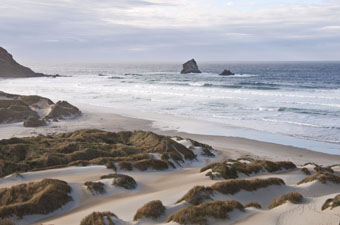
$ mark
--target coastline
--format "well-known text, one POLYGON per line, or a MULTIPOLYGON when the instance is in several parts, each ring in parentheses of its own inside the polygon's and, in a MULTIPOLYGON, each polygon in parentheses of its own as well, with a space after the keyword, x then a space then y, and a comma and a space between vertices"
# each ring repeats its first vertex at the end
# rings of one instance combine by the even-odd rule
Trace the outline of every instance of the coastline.
MULTIPOLYGON (((303 164, 309 162, 313 162, 325 165, 335 164, 340 161, 340 155, 330 154, 314 151, 310 149, 291 146, 261 141, 240 137, 200 134, 199 130, 195 133, 184 132, 172 129, 163 129, 155 125, 158 121, 131 117, 127 112, 120 112, 111 108, 80 104, 79 107, 84 113, 81 117, 71 120, 60 121, 45 127, 31 128, 26 128, 19 124, 4 124, 0 125, 0 139, 5 139, 13 137, 22 137, 33 136, 41 134, 45 135, 49 134, 70 132, 81 129, 99 129, 116 132, 118 131, 141 130, 151 131, 162 135, 187 137, 210 145, 221 152, 221 158, 234 158, 246 156, 250 156, 254 158, 259 158, 273 160, 287 160, 292 161, 298 164, 303 164)), ((163 117, 169 122, 175 121, 179 118, 169 115, 158 115, 163 117)), ((201 128, 209 124, 205 122, 202 122, 201 128)), ((196 126, 191 129, 198 129, 196 126)), ((147 115, 142 115, 139 117, 144 117, 147 115)), ((194 123, 194 120, 189 122, 194 123)), ((195 121, 198 123, 201 121, 195 121)))

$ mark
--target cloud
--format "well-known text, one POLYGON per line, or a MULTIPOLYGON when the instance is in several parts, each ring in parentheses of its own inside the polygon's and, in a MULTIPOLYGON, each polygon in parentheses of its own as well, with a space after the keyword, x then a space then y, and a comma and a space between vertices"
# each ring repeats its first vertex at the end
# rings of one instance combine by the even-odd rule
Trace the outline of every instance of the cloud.
MULTIPOLYGON (((0 11, 0 43, 31 58, 43 59, 53 53, 54 57, 60 57, 65 59, 65 55, 74 59, 88 57, 88 59, 138 59, 133 57, 174 59, 183 58, 190 54, 205 58, 230 59, 230 49, 238 52, 236 60, 244 59, 254 55, 256 60, 260 58, 266 59, 271 54, 277 55, 277 51, 295 54, 299 49, 305 53, 305 44, 300 41, 308 40, 313 44, 305 55, 305 58, 315 57, 316 59, 321 55, 325 58, 340 59, 340 48, 336 44, 336 40, 340 38, 339 25, 335 22, 340 20, 340 2, 333 0, 275 0, 271 1, 261 0, 122 0, 48 0, 1 0, 0 11)), ((303 53, 298 56, 303 58, 303 53)))

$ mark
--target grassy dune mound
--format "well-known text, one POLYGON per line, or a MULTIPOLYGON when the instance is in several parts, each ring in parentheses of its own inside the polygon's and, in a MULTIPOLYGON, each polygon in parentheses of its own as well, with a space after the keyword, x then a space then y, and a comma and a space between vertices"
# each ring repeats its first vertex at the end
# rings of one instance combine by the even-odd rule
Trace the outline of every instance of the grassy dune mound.
POLYGON ((86 129, 68 133, 59 134, 26 138, 14 138, 0 141, 0 178, 15 172, 22 172, 40 170, 61 167, 65 167, 71 165, 82 165, 97 164, 104 165, 110 162, 110 166, 114 168, 116 163, 120 169, 132 170, 134 168, 144 171, 148 169, 164 170, 186 160, 194 160, 197 156, 192 150, 166 136, 157 135, 151 132, 140 131, 128 132, 129 131, 115 133, 92 129, 86 129), (154 159, 152 153, 160 154, 161 159, 154 159))
POLYGON ((340 176, 338 176, 332 173, 325 171, 321 171, 323 172, 317 172, 307 177, 299 182, 297 183, 300 184, 307 183, 315 181, 318 181, 323 184, 326 184, 328 181, 336 184, 340 184, 340 176))
POLYGON ((24 127, 34 127, 43 126, 47 125, 46 121, 50 120, 54 120, 63 119, 82 115, 79 109, 65 101, 60 101, 55 104, 50 99, 39 96, 27 96, 10 94, 0 91, 0 123, 5 123, 24 122, 24 127), (44 115, 41 114, 42 111, 49 111, 49 113, 44 115))
POLYGON ((95 195, 96 194, 104 194, 106 192, 104 186, 105 185, 101 182, 95 182, 87 181, 89 182, 85 182, 84 184, 91 193, 95 195))
POLYGON ((179 202, 185 201, 191 204, 196 205, 200 204, 206 200, 212 200, 213 190, 213 189, 209 187, 200 186, 196 186, 190 190, 180 199, 175 203, 181 203, 179 202))
POLYGON ((294 169, 297 167, 294 163, 287 161, 271 162, 273 161, 261 160, 250 161, 248 160, 241 159, 237 160, 229 160, 219 163, 214 163, 206 166, 201 169, 201 173, 208 170, 212 171, 206 175, 210 176, 212 179, 214 178, 213 173, 217 174, 219 177, 223 177, 225 179, 234 179, 239 177, 238 173, 242 173, 248 176, 253 175, 251 174, 256 174, 262 171, 271 172, 269 173, 280 171, 286 169, 286 170, 290 169, 294 169))
POLYGON ((236 179, 218 182, 212 185, 211 188, 223 194, 235 194, 242 190, 249 191, 255 191, 259 189, 268 187, 274 185, 285 185, 284 181, 282 179, 278 178, 270 178, 266 179, 254 179, 250 180, 240 179, 236 179))
POLYGON ((324 210, 328 208, 332 209, 337 207, 340 206, 340 194, 336 196, 332 199, 331 197, 331 199, 327 199, 323 205, 322 208, 322 210, 324 210))
POLYGON ((134 189, 137 187, 137 182, 131 177, 127 175, 119 174, 113 174, 113 185, 121 187, 129 190, 134 189))
POLYGON ((208 219, 219 219, 224 220, 229 218, 227 214, 235 209, 241 210, 239 211, 244 211, 243 205, 236 201, 233 200, 229 201, 216 201, 205 203, 195 206, 190 206, 176 212, 168 217, 167 222, 174 221, 180 224, 195 224, 204 225, 208 224, 208 219))
POLYGON ((134 217, 134 221, 138 220, 144 217, 146 218, 157 219, 162 216, 165 212, 166 209, 160 200, 154 200, 156 201, 152 201, 144 205, 143 207, 139 208, 137 212, 134 217))
POLYGON ((210 187, 196 186, 190 190, 180 199, 175 203, 179 203, 185 201, 193 205, 197 205, 202 203, 205 201, 213 199, 214 191, 217 191, 221 193, 226 195, 230 194, 232 195, 237 193, 242 190, 249 191, 255 191, 259 189, 268 187, 272 185, 285 185, 284 180, 277 178, 270 178, 266 179, 254 179, 250 180, 238 179, 233 179, 225 181, 217 182, 210 187))
POLYGON ((244 204, 244 208, 248 208, 253 207, 254 208, 261 209, 262 207, 258 202, 252 201, 253 202, 248 202, 245 206, 244 204))
POLYGON ((303 197, 300 193, 296 192, 290 192, 290 193, 282 195, 274 199, 273 199, 268 208, 271 209, 279 206, 287 202, 288 201, 294 204, 298 204, 302 202, 303 198, 303 197))
POLYGON ((22 218, 23 216, 37 214, 47 214, 52 212, 58 209, 69 202, 73 200, 69 193, 71 192, 71 188, 66 182, 58 180, 52 179, 45 179, 39 182, 34 182, 17 185, 9 188, 4 188, 0 189, 0 217, 5 218, 15 216, 22 218))
POLYGON ((80 225, 115 225, 113 218, 117 218, 117 217, 114 213, 110 212, 94 212, 82 219, 80 225))

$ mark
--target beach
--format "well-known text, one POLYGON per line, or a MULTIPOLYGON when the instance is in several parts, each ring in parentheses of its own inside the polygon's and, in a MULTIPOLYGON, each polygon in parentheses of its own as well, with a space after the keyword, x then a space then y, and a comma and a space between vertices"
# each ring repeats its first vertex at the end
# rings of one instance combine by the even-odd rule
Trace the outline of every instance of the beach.
MULTIPOLYGON (((85 181, 97 181, 100 176, 110 173, 111 171, 103 166, 71 167, 35 172, 22 173, 22 178, 10 176, 3 178, 0 184, 1 188, 17 184, 40 180, 47 177, 66 181, 72 186, 74 202, 46 216, 29 216, 22 220, 17 221, 18 224, 79 224, 82 218, 94 211, 112 211, 122 220, 120 224, 133 224, 132 218, 137 209, 151 200, 161 200, 167 209, 166 215, 156 221, 144 220, 138 222, 138 224, 177 224, 175 223, 164 223, 166 217, 177 209, 181 208, 186 205, 174 203, 191 188, 197 185, 210 185, 216 182, 199 172, 201 166, 226 159, 246 158, 263 159, 276 161, 281 160, 292 161, 299 167, 308 162, 312 162, 322 165, 333 165, 339 162, 340 156, 330 155, 299 148, 241 138, 203 135, 161 130, 152 126, 154 121, 132 118, 111 113, 108 109, 88 106, 82 106, 83 116, 77 119, 62 121, 46 127, 36 128, 22 128, 19 124, 2 125, 0 132, 1 139, 13 137, 22 137, 43 134, 43 135, 68 132, 88 128, 110 131, 141 130, 151 131, 163 135, 187 137, 212 146, 217 152, 215 157, 196 164, 192 164, 185 168, 161 172, 153 171, 145 172, 133 171, 124 173, 134 177, 138 184, 138 188, 132 191, 114 190, 103 196, 92 196, 82 185, 85 181)), ((294 190, 298 190, 307 198, 303 205, 295 205, 288 203, 276 209, 270 210, 247 209, 245 213, 233 213, 229 221, 219 221, 215 224, 289 224, 293 220, 299 220, 301 224, 335 224, 339 219, 339 209, 328 211, 320 216, 321 211, 318 209, 327 198, 334 196, 338 189, 337 185, 330 183, 326 185, 315 183, 296 185, 298 181, 306 176, 298 170, 293 171, 281 172, 270 174, 261 174, 250 177, 255 178, 277 177, 283 179, 287 186, 281 187, 271 187, 253 192, 247 192, 243 191, 233 196, 222 197, 222 199, 235 199, 244 204, 250 201, 258 201, 265 207, 271 199, 278 195, 294 190)))

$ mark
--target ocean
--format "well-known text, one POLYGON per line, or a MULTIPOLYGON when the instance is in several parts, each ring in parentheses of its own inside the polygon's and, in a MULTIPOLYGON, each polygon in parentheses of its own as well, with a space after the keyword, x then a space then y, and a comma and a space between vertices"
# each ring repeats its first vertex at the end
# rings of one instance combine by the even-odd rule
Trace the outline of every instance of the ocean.
MULTIPOLYGON (((68 75, 71 77, 49 78, 39 78, 0 80, 0 90, 13 93, 28 94, 36 94, 48 97, 55 101, 61 99, 76 103, 83 103, 138 112, 164 114, 213 123, 221 126, 211 133, 211 129, 205 133, 201 129, 200 133, 216 135, 238 136, 284 144, 293 145, 336 154, 340 154, 340 62, 240 62, 218 63, 199 63, 202 74, 180 74, 181 63, 131 63, 80 63, 34 64, 29 65, 36 71, 52 74, 68 75), (217 75, 225 69, 233 71, 236 75, 224 77, 217 75)), ((180 127, 171 127, 172 124, 162 125, 171 129, 180 129, 180 127)))

